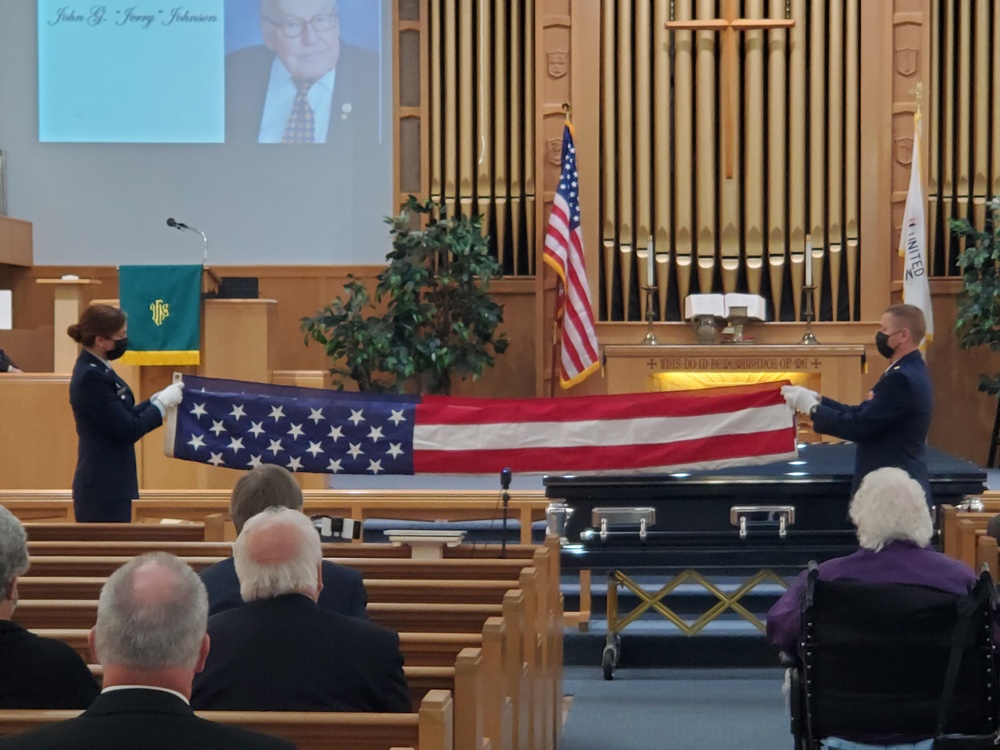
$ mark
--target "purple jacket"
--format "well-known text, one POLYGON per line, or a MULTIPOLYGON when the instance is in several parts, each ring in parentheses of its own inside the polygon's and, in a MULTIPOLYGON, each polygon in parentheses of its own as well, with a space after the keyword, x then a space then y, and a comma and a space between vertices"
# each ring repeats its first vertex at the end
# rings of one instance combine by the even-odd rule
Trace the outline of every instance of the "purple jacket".
MULTIPOLYGON (((926 547, 921 547, 909 541, 896 540, 888 543, 878 552, 862 548, 847 556, 829 560, 818 565, 820 580, 851 580, 867 583, 888 583, 920 585, 955 594, 968 593, 978 579, 974 571, 967 565, 926 547)), ((803 571, 788 590, 769 611, 767 617, 767 636, 770 642, 786 653, 794 653, 800 631, 801 597, 806 581, 807 571, 803 571)))

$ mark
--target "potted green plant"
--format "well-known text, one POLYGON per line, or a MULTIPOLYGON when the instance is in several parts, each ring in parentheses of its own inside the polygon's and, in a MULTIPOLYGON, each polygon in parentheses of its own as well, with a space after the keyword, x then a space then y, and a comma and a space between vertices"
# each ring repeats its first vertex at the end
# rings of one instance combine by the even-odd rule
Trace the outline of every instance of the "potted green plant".
POLYGON ((352 379, 362 391, 417 391, 436 394, 450 394, 453 377, 478 379, 510 342, 498 329, 503 319, 503 308, 489 297, 489 282, 502 276, 499 264, 490 255, 479 217, 449 217, 443 205, 410 197, 402 213, 387 219, 394 249, 387 255, 388 267, 378 275, 373 300, 364 284, 353 278, 344 286, 346 299, 338 297, 314 316, 301 319, 305 340, 322 344, 333 363, 334 384, 340 389, 352 379), (384 315, 373 314, 384 301, 384 315))
MULTIPOLYGON (((963 350, 988 344, 993 352, 1000 352, 1000 197, 995 197, 987 203, 987 218, 983 231, 973 227, 967 219, 951 220, 950 225, 953 232, 966 239, 966 246, 957 261, 963 273, 963 283, 957 299, 957 315, 955 329, 963 350)), ((1000 394, 1000 373, 980 375, 979 390, 994 395, 1000 394)))

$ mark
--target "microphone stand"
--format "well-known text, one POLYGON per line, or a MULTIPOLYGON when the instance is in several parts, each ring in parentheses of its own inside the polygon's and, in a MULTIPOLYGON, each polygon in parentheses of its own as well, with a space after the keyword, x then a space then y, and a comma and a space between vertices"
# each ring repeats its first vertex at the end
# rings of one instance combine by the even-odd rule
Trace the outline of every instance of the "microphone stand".
POLYGON ((508 522, 509 496, 509 491, 504 487, 501 494, 503 507, 502 526, 501 555, 501 559, 506 559, 506 554, 507 528, 508 522))
POLYGON ((509 509, 509 489, 511 477, 511 473, 509 469, 504 469, 501 473, 501 496, 503 509, 502 522, 501 559, 506 559, 506 550, 507 532, 509 509))

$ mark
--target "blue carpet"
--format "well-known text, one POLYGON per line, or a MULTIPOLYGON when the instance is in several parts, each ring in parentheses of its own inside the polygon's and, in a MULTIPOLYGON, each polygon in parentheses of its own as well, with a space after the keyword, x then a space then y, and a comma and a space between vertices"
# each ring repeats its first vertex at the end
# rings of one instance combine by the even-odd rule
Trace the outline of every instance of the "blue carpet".
POLYGON ((723 748, 739 748, 743 750, 773 750, 793 747, 781 689, 783 674, 779 669, 726 669, 722 670, 668 669, 637 669, 620 671, 613 682, 603 680, 600 668, 569 667, 564 672, 565 693, 573 696, 560 750, 719 750, 723 748))

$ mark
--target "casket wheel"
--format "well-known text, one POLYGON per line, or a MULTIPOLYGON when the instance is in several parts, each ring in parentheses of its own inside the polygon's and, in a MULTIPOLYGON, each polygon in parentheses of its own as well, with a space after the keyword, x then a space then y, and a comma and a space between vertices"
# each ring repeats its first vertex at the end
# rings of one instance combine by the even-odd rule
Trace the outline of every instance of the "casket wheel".
POLYGON ((605 680, 612 680, 617 661, 617 652, 615 647, 611 645, 606 645, 603 651, 602 660, 603 675, 605 680))

